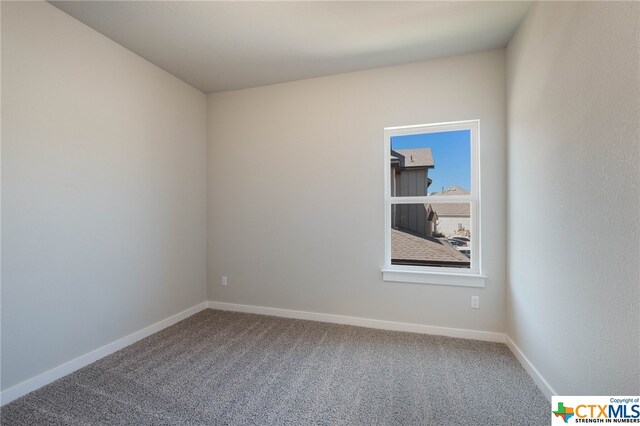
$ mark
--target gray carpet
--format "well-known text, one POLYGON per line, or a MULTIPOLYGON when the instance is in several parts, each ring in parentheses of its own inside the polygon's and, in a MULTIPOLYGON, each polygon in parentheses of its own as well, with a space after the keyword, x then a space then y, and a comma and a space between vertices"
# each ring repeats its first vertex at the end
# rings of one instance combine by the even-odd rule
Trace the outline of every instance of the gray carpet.
POLYGON ((468 340, 229 312, 206 310, 3 407, 0 414, 2 425, 97 425, 407 425, 545 425, 550 423, 550 405, 505 345, 468 340))

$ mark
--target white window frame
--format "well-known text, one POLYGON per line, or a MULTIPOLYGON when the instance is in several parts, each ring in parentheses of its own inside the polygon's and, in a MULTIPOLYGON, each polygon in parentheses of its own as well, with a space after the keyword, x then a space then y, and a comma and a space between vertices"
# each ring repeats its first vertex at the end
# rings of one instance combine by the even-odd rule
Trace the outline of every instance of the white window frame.
POLYGON ((385 264, 382 270, 384 281, 446 285, 472 287, 484 287, 486 278, 482 273, 480 222, 481 217, 480 200, 480 157, 479 153, 480 145, 480 120, 468 120, 462 121, 384 128, 384 180, 385 238, 385 264), (470 130, 471 158, 471 186, 469 195, 392 197, 390 185, 390 164, 391 138, 397 136, 454 131, 465 130, 470 130), (391 206, 395 204, 410 204, 463 203, 470 203, 471 259, 470 268, 456 268, 402 265, 391 265, 391 206))

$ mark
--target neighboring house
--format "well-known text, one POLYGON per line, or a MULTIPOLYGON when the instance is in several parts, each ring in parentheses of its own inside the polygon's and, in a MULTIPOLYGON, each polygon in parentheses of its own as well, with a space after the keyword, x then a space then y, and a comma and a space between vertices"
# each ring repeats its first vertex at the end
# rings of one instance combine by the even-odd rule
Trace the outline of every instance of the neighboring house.
MULTIPOLYGON (((450 203, 446 204, 435 204, 431 205, 437 216, 437 222, 435 227, 435 231, 443 234, 447 237, 458 235, 467 234, 470 229, 470 205, 467 203, 450 203)), ((444 189, 440 192, 432 193, 428 195, 440 196, 463 195, 469 195, 470 192, 458 186, 453 186, 447 189, 444 189)))
POLYGON ((428 193, 428 188, 431 182, 428 176, 429 169, 433 169, 435 164, 433 158, 431 148, 420 148, 418 149, 411 149, 391 151, 391 167, 394 172, 391 175, 391 184, 392 196, 426 196, 428 193))
MULTIPOLYGON (((429 170, 435 168, 431 148, 418 148, 420 149, 391 150, 391 196, 426 196, 431 180, 428 175, 429 170)), ((392 210, 392 227, 397 228, 402 228, 423 236, 431 236, 435 228, 436 218, 432 208, 428 205, 420 204, 412 204, 410 205, 393 205, 392 210)))
MULTIPOLYGON (((439 219, 439 215, 430 204, 396 204, 392 206, 391 261, 395 264, 468 268, 470 264, 469 259, 450 245, 432 237, 439 219)), ((421 149, 391 150, 391 196, 426 196, 431 182, 428 173, 435 165, 430 147, 421 149)))

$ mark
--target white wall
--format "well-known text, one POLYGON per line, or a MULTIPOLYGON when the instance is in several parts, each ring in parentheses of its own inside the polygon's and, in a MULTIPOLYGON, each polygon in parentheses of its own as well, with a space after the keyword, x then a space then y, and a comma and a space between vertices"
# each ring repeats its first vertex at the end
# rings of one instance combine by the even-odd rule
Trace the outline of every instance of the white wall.
POLYGON ((508 173, 509 189, 508 216, 509 279, 508 298, 508 333, 557 393, 567 395, 640 394, 640 265, 639 261, 640 221, 640 138, 639 27, 640 3, 575 3, 553 2, 536 4, 508 49, 509 137, 508 173))
POLYGON ((448 236, 454 236, 458 232, 460 224, 465 230, 470 230, 471 226, 471 222, 469 217, 438 217, 437 226, 437 231, 442 233, 448 236))
POLYGON ((45 2, 2 3, 2 390, 205 300, 206 292, 206 96, 132 53, 45 2))
POLYGON ((209 95, 209 294, 210 300, 480 330, 504 332, 505 316, 505 84, 504 50, 494 51, 237 91, 209 95), (459 120, 481 119, 484 269, 489 279, 485 289, 382 282, 381 271, 384 262, 383 127, 459 120), (469 309, 469 298, 473 294, 481 295, 481 310, 469 309), (220 287, 220 275, 229 275, 229 286, 220 287))

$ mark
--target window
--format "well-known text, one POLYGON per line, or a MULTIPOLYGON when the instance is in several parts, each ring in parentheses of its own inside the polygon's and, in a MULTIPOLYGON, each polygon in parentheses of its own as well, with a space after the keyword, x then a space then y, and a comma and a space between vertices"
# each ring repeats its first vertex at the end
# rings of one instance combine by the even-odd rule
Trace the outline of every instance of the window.
POLYGON ((479 121, 473 121, 385 128, 385 265, 382 278, 387 281, 394 281, 484 287, 484 280, 480 268, 479 204, 479 121))

